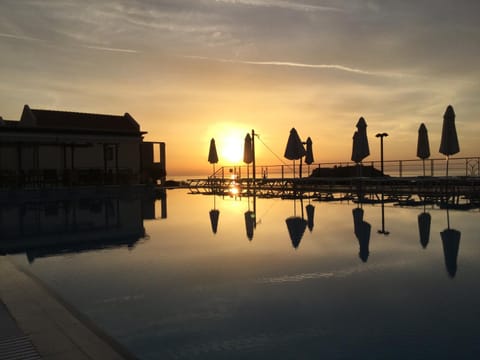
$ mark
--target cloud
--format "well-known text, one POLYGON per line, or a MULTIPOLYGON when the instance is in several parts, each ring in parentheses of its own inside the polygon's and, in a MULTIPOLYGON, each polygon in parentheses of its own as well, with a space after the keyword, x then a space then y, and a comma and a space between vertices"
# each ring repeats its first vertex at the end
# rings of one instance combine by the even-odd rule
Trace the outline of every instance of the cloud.
POLYGON ((313 64, 292 62, 276 61, 262 61, 240 60, 232 59, 214 58, 199 56, 191 55, 183 56, 183 57, 192 59, 205 60, 228 63, 246 64, 250 65, 269 66, 289 67, 300 68, 327 69, 337 70, 347 72, 371 76, 396 77, 405 77, 410 76, 402 73, 388 72, 382 72, 370 71, 356 68, 348 67, 343 65, 335 64, 313 64))
POLYGON ((17 40, 28 41, 44 41, 44 40, 36 38, 20 35, 11 34, 5 33, 0 33, 0 37, 8 38, 17 40))
POLYGON ((224 3, 229 4, 254 6, 263 7, 274 7, 281 8, 298 11, 342 11, 341 9, 333 7, 317 5, 305 4, 296 2, 281 0, 216 0, 217 3, 224 3))
POLYGON ((131 53, 139 53, 139 51, 132 49, 126 49, 116 48, 97 46, 83 46, 86 48, 96 50, 112 52, 131 53))

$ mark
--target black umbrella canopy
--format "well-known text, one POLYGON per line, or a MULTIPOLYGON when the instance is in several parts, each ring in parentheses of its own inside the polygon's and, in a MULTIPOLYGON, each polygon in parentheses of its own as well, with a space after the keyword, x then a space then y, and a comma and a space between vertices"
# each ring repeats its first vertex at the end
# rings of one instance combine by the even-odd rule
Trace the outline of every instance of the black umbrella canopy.
POLYGON ((429 242, 430 231, 431 223, 431 216, 428 212, 424 212, 418 215, 418 226, 420 237, 420 242, 424 250, 427 246, 429 242))
POLYGON ((295 128, 290 129, 290 134, 287 143, 285 151, 284 157, 290 160, 296 160, 301 159, 304 155, 305 157, 306 152, 301 140, 295 128))
POLYGON ((309 204, 304 208, 306 208, 307 218, 307 225, 310 232, 312 232, 314 225, 314 216, 315 208, 313 205, 309 204))
POLYGON ((249 210, 244 213, 245 226, 247 238, 251 241, 253 239, 255 223, 256 219, 255 218, 255 214, 254 212, 249 210))
POLYGON ((428 135, 427 129, 424 123, 422 123, 419 128, 418 131, 417 152, 417 157, 423 160, 429 158, 430 156, 430 149, 428 135))
POLYGON ((210 142, 210 146, 209 150, 208 159, 209 163, 214 164, 218 163, 218 157, 215 142, 214 138, 212 138, 210 142))
POLYGON ((215 235, 217 233, 219 216, 219 210, 215 209, 212 209, 209 213, 211 225, 212 230, 215 235))
POLYGON ((369 149, 368 138, 366 130, 367 126, 365 119, 361 116, 356 125, 357 130, 354 134, 353 138, 352 155, 351 160, 356 163, 360 163, 363 159, 370 155, 369 149))
POLYGON ((244 151, 243 162, 247 164, 249 164, 253 162, 252 139, 249 133, 247 133, 247 134, 244 141, 244 151))
POLYGON ((448 273, 451 278, 455 277, 457 270, 457 260, 459 248, 460 239, 461 235, 460 231, 453 229, 448 228, 441 232, 441 236, 444 254, 445 265, 448 273))
POLYGON ((307 221, 300 217, 294 216, 293 216, 286 219, 286 222, 288 230, 292 244, 295 249, 298 248, 305 231, 307 227, 307 221))
POLYGON ((454 155, 460 151, 456 129, 455 124, 455 113, 452 106, 450 104, 445 111, 442 129, 442 134, 440 147, 439 152, 447 156, 454 155))
POLYGON ((363 220, 363 216, 364 212, 362 208, 354 208, 352 212, 354 223, 354 232, 358 240, 359 244, 359 257, 363 262, 367 262, 369 255, 369 242, 371 231, 371 225, 363 220))
POLYGON ((306 141, 306 148, 305 163, 309 165, 313 163, 314 161, 312 143, 312 141, 310 137, 308 137, 306 141))

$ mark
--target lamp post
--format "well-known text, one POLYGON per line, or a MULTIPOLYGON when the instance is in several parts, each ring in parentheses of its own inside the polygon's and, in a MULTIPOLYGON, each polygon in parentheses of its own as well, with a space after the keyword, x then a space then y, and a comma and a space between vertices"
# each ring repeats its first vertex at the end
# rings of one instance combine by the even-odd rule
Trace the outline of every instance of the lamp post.
POLYGON ((381 164, 381 168, 382 176, 384 176, 384 164, 383 147, 383 138, 388 136, 388 134, 386 133, 377 133, 376 136, 378 138, 380 138, 380 146, 381 164))
POLYGON ((385 230, 385 211, 384 206, 385 208, 384 194, 382 190, 381 197, 381 215, 382 229, 378 231, 379 234, 388 235, 389 235, 389 231, 385 230))

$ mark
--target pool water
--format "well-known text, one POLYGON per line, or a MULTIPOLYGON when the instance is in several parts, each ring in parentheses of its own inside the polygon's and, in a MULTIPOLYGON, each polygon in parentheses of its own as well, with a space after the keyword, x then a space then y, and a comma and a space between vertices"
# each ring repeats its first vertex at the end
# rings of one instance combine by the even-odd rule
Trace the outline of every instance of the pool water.
MULTIPOLYGON (((390 203, 384 204, 382 221, 382 204, 359 205, 351 202, 320 202, 307 199, 300 200, 262 199, 193 195, 183 189, 167 190, 166 199, 149 206, 135 199, 121 200, 110 206, 108 201, 80 216, 80 209, 75 216, 75 227, 66 226, 66 218, 61 221, 63 226, 90 240, 80 249, 69 248, 21 253, 11 256, 17 264, 26 268, 141 359, 475 359, 480 357, 480 240, 480 211, 441 210, 433 206, 400 207, 390 203)), ((33 221, 40 230, 47 227, 36 216, 33 221)))

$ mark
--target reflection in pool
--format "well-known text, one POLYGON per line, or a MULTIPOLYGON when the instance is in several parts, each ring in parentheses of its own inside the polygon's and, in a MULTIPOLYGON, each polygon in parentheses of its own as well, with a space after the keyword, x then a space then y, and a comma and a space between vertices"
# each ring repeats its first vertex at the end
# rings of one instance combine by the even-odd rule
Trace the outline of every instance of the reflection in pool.
POLYGON ((394 359, 417 358, 478 358, 480 354, 479 334, 480 294, 478 279, 480 274, 479 211, 444 210, 433 206, 401 207, 393 203, 360 205, 350 202, 320 202, 309 199, 296 199, 219 197, 187 194, 185 189, 168 190, 166 198, 153 204, 134 197, 108 199, 92 207, 86 205, 74 228, 71 212, 43 208, 33 215, 27 209, 20 226, 13 220, 22 210, 3 207, 0 218, 2 229, 2 245, 27 238, 30 242, 37 241, 32 233, 24 234, 17 232, 27 224, 36 227, 34 232, 47 235, 49 228, 59 237, 72 238, 82 229, 90 240, 79 253, 72 244, 62 247, 61 251, 48 251, 37 245, 33 263, 23 253, 27 248, 17 248, 12 258, 18 264, 27 268, 64 298, 142 359, 318 359, 383 358, 394 359), (98 246, 107 238, 118 239, 127 231, 129 235, 126 247, 119 239, 116 245, 98 246), (146 209, 165 216, 144 216, 146 209), (165 212, 168 198, 168 218, 165 212))

